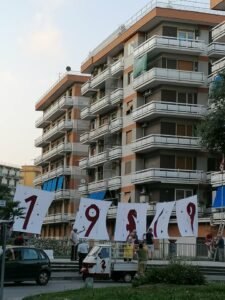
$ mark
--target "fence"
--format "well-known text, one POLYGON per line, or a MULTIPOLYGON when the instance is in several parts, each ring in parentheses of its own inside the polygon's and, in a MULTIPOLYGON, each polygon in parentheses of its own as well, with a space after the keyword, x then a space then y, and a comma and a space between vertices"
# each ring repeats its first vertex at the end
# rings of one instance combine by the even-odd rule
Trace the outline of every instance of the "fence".
MULTIPOLYGON (((155 242, 154 259, 161 260, 174 258, 184 260, 207 260, 207 246, 203 243, 192 244, 180 243, 175 242, 171 240, 171 241, 156 240, 155 242)), ((54 258, 70 258, 71 245, 68 239, 47 239, 38 238, 34 239, 28 239, 27 244, 43 249, 48 250, 53 250, 54 258)), ((112 254, 114 258, 119 259, 123 258, 124 251, 124 247, 125 243, 120 242, 98 241, 90 240, 89 243, 91 249, 94 245, 103 244, 108 244, 112 245, 112 254)))

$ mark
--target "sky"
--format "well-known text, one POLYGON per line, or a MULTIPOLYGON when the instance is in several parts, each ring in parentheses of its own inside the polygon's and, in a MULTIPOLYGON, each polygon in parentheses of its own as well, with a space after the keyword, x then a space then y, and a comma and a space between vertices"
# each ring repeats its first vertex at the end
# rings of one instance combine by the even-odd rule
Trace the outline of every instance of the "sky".
POLYGON ((34 146, 35 139, 42 135, 41 129, 35 128, 35 122, 42 114, 35 110, 35 104, 41 97, 59 78, 65 71, 66 66, 70 66, 73 71, 79 71, 81 64, 87 57, 89 53, 93 49, 121 25, 146 5, 151 0, 0 0, 0 122, 0 162, 20 166, 33 164, 35 159, 41 154, 41 149, 34 146))

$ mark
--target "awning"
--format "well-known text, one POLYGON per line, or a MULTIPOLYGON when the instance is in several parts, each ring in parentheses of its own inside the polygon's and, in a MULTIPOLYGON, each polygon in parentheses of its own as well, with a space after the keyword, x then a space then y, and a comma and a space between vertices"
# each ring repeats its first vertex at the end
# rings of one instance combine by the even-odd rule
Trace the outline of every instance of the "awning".
POLYGON ((212 206, 214 208, 218 208, 225 207, 225 186, 221 186, 219 187, 218 187, 216 191, 216 195, 212 206))
POLYGON ((100 192, 91 193, 89 194, 88 198, 93 199, 99 200, 103 200, 105 197, 106 191, 98 191, 100 192))

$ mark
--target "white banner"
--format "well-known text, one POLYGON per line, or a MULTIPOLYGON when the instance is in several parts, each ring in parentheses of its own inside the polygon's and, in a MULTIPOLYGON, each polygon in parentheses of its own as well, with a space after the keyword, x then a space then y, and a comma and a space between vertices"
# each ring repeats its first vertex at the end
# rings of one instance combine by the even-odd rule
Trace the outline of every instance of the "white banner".
POLYGON ((134 229, 137 231, 138 239, 142 240, 143 236, 143 235, 146 231, 146 221, 147 209, 148 205, 143 203, 118 203, 116 222, 114 240, 119 241, 126 241, 126 240, 128 236, 134 229))
POLYGON ((55 196, 55 193, 41 190, 26 186, 17 185, 16 190, 14 197, 14 201, 19 201, 19 207, 24 207, 24 218, 15 217, 13 227, 13 231, 17 231, 38 234, 40 234, 43 221, 45 217, 49 207, 55 196))
POLYGON ((152 227, 154 238, 157 239, 166 239, 169 237, 168 234, 168 227, 169 221, 175 202, 176 201, 172 201, 170 202, 161 202, 156 204, 156 213, 152 222, 150 226, 151 229, 152 227))
POLYGON ((105 201, 93 199, 85 198, 81 198, 78 212, 77 213, 75 222, 74 227, 80 232, 79 237, 82 238, 102 240, 109 240, 109 238, 106 226, 106 220, 107 212, 111 204, 111 201, 105 201))
POLYGON ((197 199, 197 195, 180 200, 179 199, 176 203, 176 211, 177 221, 179 229, 181 236, 198 236, 198 212, 197 199))

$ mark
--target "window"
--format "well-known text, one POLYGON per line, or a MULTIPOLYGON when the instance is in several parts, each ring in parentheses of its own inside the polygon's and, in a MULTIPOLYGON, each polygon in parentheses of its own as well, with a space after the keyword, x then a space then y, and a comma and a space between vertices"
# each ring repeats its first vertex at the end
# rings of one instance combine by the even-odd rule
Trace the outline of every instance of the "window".
POLYGON ((171 69, 176 69, 177 67, 177 61, 174 59, 162 58, 162 68, 171 69))
POLYGON ((162 122, 161 125, 161 134, 170 135, 175 135, 176 133, 176 124, 174 123, 166 122, 162 122))
POLYGON ((160 158, 160 168, 174 169, 175 167, 175 156, 171 155, 161 155, 160 158))
POLYGON ((183 199, 189 197, 193 195, 193 190, 189 190, 183 189, 185 190, 180 189, 176 189, 175 192, 175 200, 178 200, 183 199))
POLYGON ((132 100, 128 102, 127 103, 126 115, 128 115, 132 113, 133 109, 133 100, 132 100))
POLYGON ((22 254, 23 256, 23 260, 38 260, 39 256, 38 258, 38 254, 35 249, 23 249, 23 253, 22 254))
POLYGON ((177 37, 177 29, 176 27, 164 26, 163 27, 162 34, 163 36, 172 37, 177 37))
POLYGON ((176 91, 174 90, 162 90, 161 93, 161 100, 164 101, 172 102, 176 102, 176 91))
POLYGON ((128 131, 126 133, 126 144, 130 144, 132 141, 132 130, 128 131))
POLYGON ((127 82, 129 86, 133 81, 133 71, 132 71, 130 72, 129 72, 127 76, 128 76, 128 81, 127 82))
POLYGON ((178 39, 185 40, 192 39, 196 38, 194 36, 194 32, 192 31, 187 31, 179 30, 178 33, 178 39))
POLYGON ((100 259, 107 258, 109 258, 109 248, 102 248, 99 254, 98 255, 100 259))
POLYGON ((125 162, 125 175, 126 175, 131 173, 131 161, 127 161, 129 162, 125 162))
POLYGON ((196 159, 197 158, 193 157, 177 156, 176 159, 176 169, 193 170, 197 169, 196 168, 196 159))

